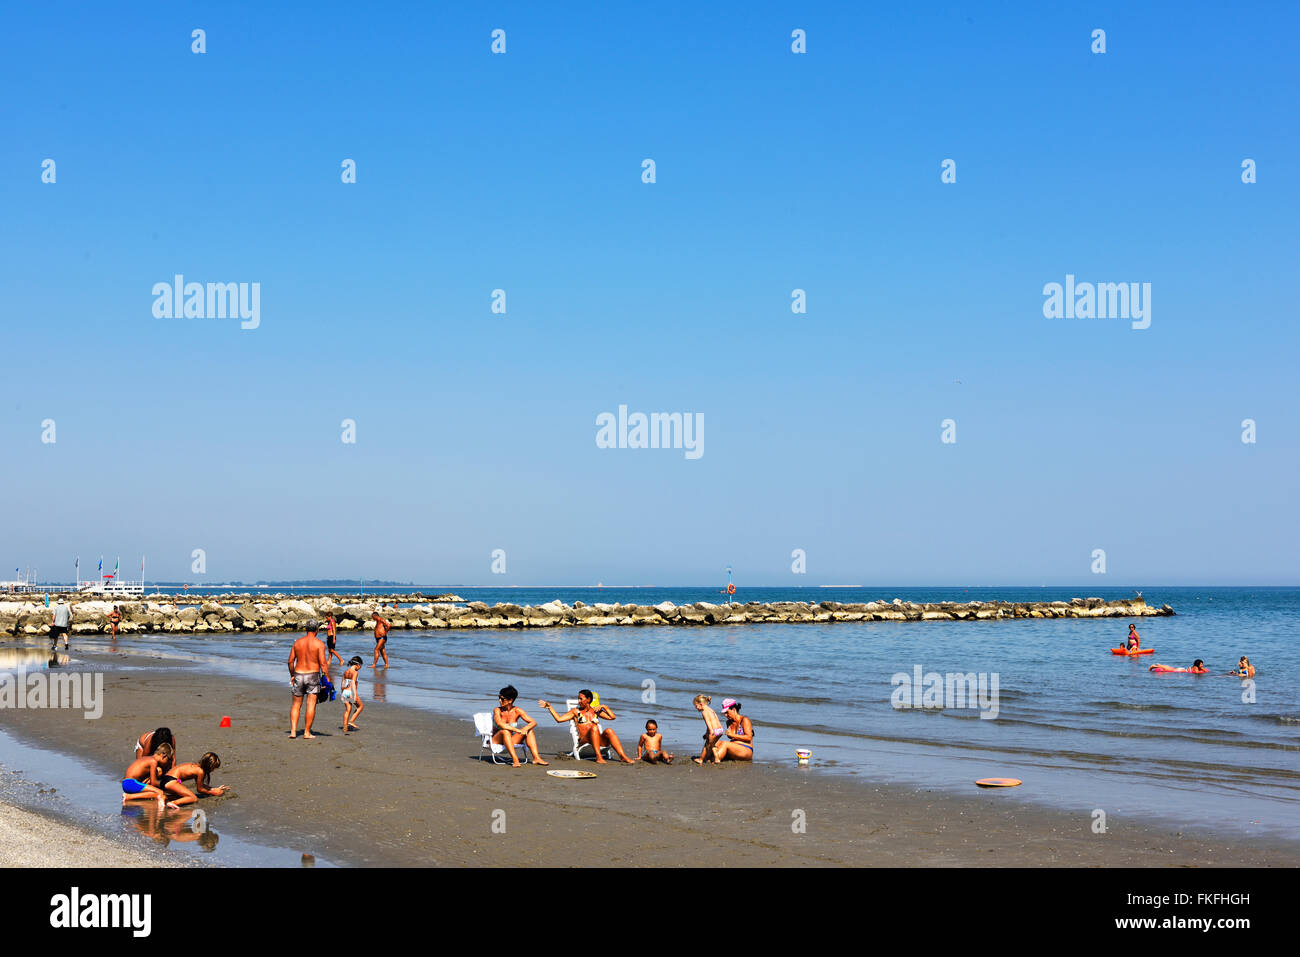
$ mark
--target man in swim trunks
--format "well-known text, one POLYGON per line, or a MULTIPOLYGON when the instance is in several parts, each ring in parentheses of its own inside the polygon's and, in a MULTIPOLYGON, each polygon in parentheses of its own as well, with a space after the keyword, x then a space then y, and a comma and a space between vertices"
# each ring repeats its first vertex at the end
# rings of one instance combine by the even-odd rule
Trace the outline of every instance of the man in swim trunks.
POLYGON ((296 738, 299 713, 305 696, 307 703, 303 737, 309 739, 316 737, 311 732, 321 685, 321 675, 329 679, 329 660, 327 648, 317 637, 318 623, 313 618, 305 624, 307 634, 295 641, 288 658, 288 666, 293 699, 291 710, 291 720, 290 739, 296 738))
POLYGON ((374 621, 375 653, 373 668, 377 669, 380 656, 382 655, 385 669, 389 666, 388 657, 386 653, 386 637, 391 625, 376 611, 371 614, 374 621))
POLYGON ((329 654, 333 658, 337 658, 341 667, 346 665, 340 654, 336 651, 337 633, 337 625, 333 613, 326 616, 326 640, 329 654))
POLYGON ((60 636, 63 638, 65 650, 70 646, 68 636, 70 628, 70 619, 71 615, 70 608, 63 597, 60 597, 53 612, 50 631, 51 645, 51 651, 56 647, 60 636))

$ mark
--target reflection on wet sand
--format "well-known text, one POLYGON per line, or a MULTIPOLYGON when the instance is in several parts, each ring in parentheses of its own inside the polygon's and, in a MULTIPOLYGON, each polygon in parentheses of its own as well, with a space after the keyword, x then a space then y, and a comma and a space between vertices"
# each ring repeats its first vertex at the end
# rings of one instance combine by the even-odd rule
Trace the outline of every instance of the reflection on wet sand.
POLYGON ((187 843, 197 841, 200 848, 207 853, 215 850, 220 836, 208 825, 206 813, 202 810, 164 808, 157 802, 144 802, 123 807, 122 816, 138 830, 163 848, 174 842, 187 843))
POLYGON ((50 668, 66 667, 71 661, 69 654, 60 654, 53 651, 35 647, 0 648, 0 671, 29 671, 50 668))

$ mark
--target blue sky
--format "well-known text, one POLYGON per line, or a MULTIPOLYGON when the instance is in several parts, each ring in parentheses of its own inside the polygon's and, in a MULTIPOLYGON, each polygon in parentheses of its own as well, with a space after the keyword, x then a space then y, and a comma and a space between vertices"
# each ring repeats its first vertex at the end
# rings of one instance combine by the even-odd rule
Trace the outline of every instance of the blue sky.
POLYGON ((10 453, 0 558, 61 578, 105 553, 166 580, 359 577, 474 584, 710 582, 730 563, 748 584, 1292 583, 1300 579, 1295 295, 1297 10, 1282 4, 1206 5, 828 5, 538 4, 137 4, 114 10, 53 3, 8 11, 0 51, 7 91, 0 168, 0 274, 7 373, 0 381, 0 435, 10 453), (195 282, 260 282, 261 326, 243 331, 235 320, 154 318, 152 287, 178 273, 195 282), (1044 319, 1042 287, 1071 273, 1081 281, 1152 283, 1152 321, 1044 319), (596 448, 597 414, 631 410, 703 413, 706 452, 596 448), (207 576, 190 573, 192 549, 206 550, 207 576), (1107 552, 1105 578, 1090 574, 1093 548, 1107 552), (489 571, 494 548, 507 551, 507 575, 489 571), (1258 183, 1241 183, 1242 159, 1257 161, 1258 183), (792 549, 806 550, 807 575, 791 573, 792 549), (790 52, 793 29, 807 30, 807 54, 790 52), (790 312, 794 288, 807 290, 807 314, 790 312), (507 291, 507 314, 489 311, 495 288, 507 291), (506 30, 507 53, 489 51, 494 28, 506 30), (344 158, 356 160, 357 183, 339 181, 344 158), (192 29, 205 29, 207 53, 191 53, 192 29), (1241 442, 1244 418, 1257 421, 1257 443, 1241 442), (939 181, 946 158, 957 161, 957 183, 939 181), (1106 54, 1090 52, 1095 28, 1106 29, 1106 54), (946 418, 957 421, 956 444, 939 441, 946 418), (340 441, 343 419, 356 421, 356 444, 340 441), (655 159, 657 183, 641 182, 643 159, 655 159), (41 182, 43 159, 56 160, 57 182, 41 182), (41 442, 43 419, 56 422, 56 442, 41 442))

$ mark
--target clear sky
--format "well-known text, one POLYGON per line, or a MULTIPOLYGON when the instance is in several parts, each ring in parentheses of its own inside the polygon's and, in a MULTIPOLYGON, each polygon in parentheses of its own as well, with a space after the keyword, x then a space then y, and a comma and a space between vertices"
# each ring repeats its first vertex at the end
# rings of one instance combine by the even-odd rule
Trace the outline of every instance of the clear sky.
POLYGON ((744 584, 1295 583, 1300 579, 1297 402, 1297 9, 1293 4, 354 3, 14 5, 0 34, 3 339, 0 579, 31 563, 49 580, 92 569, 100 553, 167 580, 357 577, 472 584, 676 584, 721 581, 729 563, 744 584), (704 452, 596 447, 597 415, 628 410, 703 414, 704 452), (1043 286, 1077 281, 1151 283, 1151 321, 1045 318, 1043 286), (154 317, 153 285, 185 281, 260 283, 260 321, 154 317), (1090 573, 1095 548, 1106 550, 1107 575, 1090 573), (193 549, 206 551, 206 576, 191 573, 193 549), (792 290, 806 290, 807 313, 791 312, 792 290), (792 30, 806 30, 807 53, 792 53, 792 30), (793 549, 806 551, 806 575, 791 572, 793 549), (506 314, 491 312, 493 289, 506 290, 506 314), (206 53, 192 53, 192 30, 206 30, 206 53), (496 548, 506 550, 506 575, 490 571, 496 548), (956 183, 940 182, 943 160, 956 161, 956 183), (1092 53, 1092 30, 1105 29, 1106 53, 1092 53), (343 160, 356 161, 356 183, 341 182, 343 160), (943 420, 956 421, 956 443, 941 442, 943 420))

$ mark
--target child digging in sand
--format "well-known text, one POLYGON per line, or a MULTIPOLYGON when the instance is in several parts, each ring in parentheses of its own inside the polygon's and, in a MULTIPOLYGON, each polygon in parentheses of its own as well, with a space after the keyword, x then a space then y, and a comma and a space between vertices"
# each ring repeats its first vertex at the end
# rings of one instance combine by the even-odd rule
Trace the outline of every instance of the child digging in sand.
POLYGON ((695 764, 702 764, 713 759, 713 748, 724 733, 724 729, 716 712, 710 707, 711 697, 703 694, 698 694, 693 701, 697 711, 701 713, 706 723, 706 730, 703 737, 704 743, 700 756, 691 759, 695 764))
MULTIPOLYGON (((219 756, 213 752, 206 752, 197 763, 192 762, 181 764, 172 769, 170 775, 179 786, 183 788, 185 780, 195 780, 197 793, 201 796, 219 796, 225 794, 230 786, 224 785, 215 788, 211 786, 210 777, 213 772, 222 766, 219 756)), ((177 804, 194 803, 191 801, 178 801, 177 804)), ((175 786, 168 789, 176 793, 175 786)))
POLYGON ((658 724, 653 718, 646 722, 645 731, 639 739, 637 749, 637 758, 653 764, 659 762, 667 764, 671 764, 675 756, 662 750, 662 735, 658 730, 658 724))
MULTIPOLYGON (((140 757, 131 763, 121 783, 123 794, 123 806, 130 801, 143 800, 155 800, 161 803, 167 799, 162 786, 160 765, 168 766, 175 758, 170 744, 162 744, 156 750, 154 754, 140 757)), ((173 808, 179 807, 175 802, 167 802, 167 807, 173 808)))
POLYGON ((360 671, 363 666, 363 661, 359 656, 355 656, 349 660, 349 666, 344 674, 341 685, 341 697, 345 704, 345 719, 343 727, 345 734, 352 730, 357 730, 355 720, 364 708, 364 702, 360 699, 357 679, 360 671))

